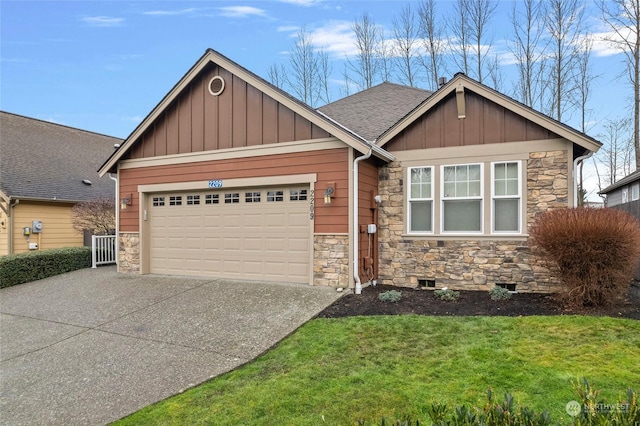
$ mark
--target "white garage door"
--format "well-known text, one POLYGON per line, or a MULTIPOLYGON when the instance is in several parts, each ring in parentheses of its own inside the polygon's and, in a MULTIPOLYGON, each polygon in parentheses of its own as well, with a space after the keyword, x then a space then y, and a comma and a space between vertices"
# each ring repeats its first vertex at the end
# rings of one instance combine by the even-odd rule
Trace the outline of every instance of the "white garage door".
POLYGON ((308 187, 272 187, 225 190, 153 194, 148 212, 148 219, 150 223, 150 272, 158 274, 204 276, 308 283, 310 273, 310 196, 308 187))

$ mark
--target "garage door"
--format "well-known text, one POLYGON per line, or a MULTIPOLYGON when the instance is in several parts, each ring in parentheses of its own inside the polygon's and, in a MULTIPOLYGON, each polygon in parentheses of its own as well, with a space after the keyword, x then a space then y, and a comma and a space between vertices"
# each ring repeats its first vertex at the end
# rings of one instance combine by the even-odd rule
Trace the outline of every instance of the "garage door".
POLYGON ((310 265, 310 196, 308 187, 269 187, 211 191, 152 194, 148 219, 150 223, 150 272, 160 274, 201 276, 309 283, 310 265))

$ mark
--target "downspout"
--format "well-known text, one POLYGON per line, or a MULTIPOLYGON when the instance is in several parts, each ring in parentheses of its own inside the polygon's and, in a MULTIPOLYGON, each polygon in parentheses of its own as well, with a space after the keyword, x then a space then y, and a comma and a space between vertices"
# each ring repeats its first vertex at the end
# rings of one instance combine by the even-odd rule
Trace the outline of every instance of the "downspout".
POLYGON ((14 220, 14 214, 13 209, 20 203, 20 199, 14 199, 12 200, 9 196, 8 211, 8 254, 14 254, 14 235, 13 235, 15 227, 14 220))
POLYGON ((371 157, 373 149, 371 146, 368 153, 355 159, 353 165, 353 239, 354 237, 353 246, 353 270, 355 285, 355 294, 361 294, 362 286, 359 275, 358 261, 359 249, 359 216, 358 211, 359 207, 358 196, 359 198, 358 181, 359 176, 358 169, 358 163, 371 157))
POLYGON ((578 181, 577 177, 578 173, 578 164, 591 157, 595 152, 589 152, 591 153, 576 158, 573 163, 573 189, 574 197, 573 204, 574 208, 578 207, 578 198, 580 194, 578 192, 578 181))
POLYGON ((109 173, 109 178, 115 182, 115 218, 116 236, 115 249, 116 265, 119 265, 119 188, 118 181, 117 177, 114 177, 112 173, 109 173))

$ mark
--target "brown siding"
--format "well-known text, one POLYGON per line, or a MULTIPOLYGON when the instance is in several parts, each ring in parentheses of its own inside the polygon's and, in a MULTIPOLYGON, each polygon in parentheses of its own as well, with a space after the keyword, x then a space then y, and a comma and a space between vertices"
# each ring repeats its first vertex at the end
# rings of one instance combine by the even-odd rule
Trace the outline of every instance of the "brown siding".
POLYGON ((245 178, 299 174, 317 173, 317 181, 315 185, 315 233, 348 233, 348 152, 347 148, 256 157, 195 163, 125 169, 120 171, 120 183, 121 199, 132 194, 132 205, 125 210, 120 210, 120 232, 138 232, 139 205, 138 185, 198 181, 204 181, 212 179, 223 179, 245 178), (336 194, 330 205, 323 205, 324 193, 328 182, 336 182, 336 194))
POLYGON ((359 195, 358 200, 359 244, 359 272, 362 283, 377 278, 377 267, 378 263, 377 254, 377 247, 378 233, 372 234, 370 237, 367 231, 367 224, 378 224, 377 218, 378 214, 377 210, 377 206, 373 200, 373 197, 378 194, 378 168, 373 160, 367 160, 359 164, 359 181, 358 185, 359 195))
POLYGON ((465 89, 466 116, 463 120, 458 118, 455 93, 448 96, 392 139, 384 148, 390 151, 397 151, 445 147, 462 146, 559 138, 559 136, 489 100, 474 93, 465 89))
POLYGON ((226 70, 212 63, 183 90, 131 148, 128 158, 146 158, 163 155, 214 150, 328 137, 331 135, 307 120, 226 70), (211 78, 218 75, 225 79, 225 90, 218 96, 212 96, 208 91, 208 84, 211 78))

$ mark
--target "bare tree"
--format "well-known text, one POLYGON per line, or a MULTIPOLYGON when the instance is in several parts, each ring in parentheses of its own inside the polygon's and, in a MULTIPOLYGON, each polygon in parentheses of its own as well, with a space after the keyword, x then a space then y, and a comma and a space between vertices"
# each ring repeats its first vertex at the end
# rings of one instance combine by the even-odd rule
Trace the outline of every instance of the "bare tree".
POLYGON ((384 81, 391 81, 393 78, 394 63, 393 62, 393 48, 392 43, 387 40, 383 27, 379 27, 378 38, 376 50, 376 60, 378 64, 380 77, 384 81))
POLYGON ((358 82, 363 89, 369 88, 373 86, 378 76, 379 72, 378 49, 377 44, 380 38, 381 27, 377 26, 368 14, 364 13, 360 18, 355 20, 352 27, 356 37, 356 43, 357 53, 355 61, 349 61, 351 70, 357 75, 358 82))
POLYGON ((422 62, 427 74, 428 87, 435 91, 438 87, 438 80, 445 71, 444 60, 444 27, 441 19, 438 18, 436 8, 436 0, 424 0, 420 3, 418 11, 420 20, 420 31, 423 41, 425 52, 422 62))
POLYGON ((292 92, 297 98, 311 106, 315 106, 319 98, 320 91, 318 58, 313 47, 311 35, 307 33, 306 29, 303 27, 298 33, 291 50, 289 58, 290 71, 287 76, 287 82, 292 92))
POLYGON ((470 54, 469 35, 470 29, 470 25, 468 13, 470 0, 457 0, 454 4, 454 14, 448 21, 448 27, 452 37, 449 43, 454 54, 453 61, 460 71, 468 75, 469 74, 470 54))
POLYGON ((490 22, 496 10, 497 4, 494 0, 467 0, 465 4, 467 8, 468 24, 468 38, 471 52, 475 58, 476 66, 476 76, 478 81, 482 83, 484 78, 484 69, 486 65, 488 55, 491 49, 492 40, 488 33, 490 22))
POLYGON ((485 83, 496 90, 502 92, 503 90, 503 78, 504 78, 501 65, 498 57, 495 55, 488 59, 487 64, 487 75, 488 81, 485 81, 485 83))
POLYGON ((515 59, 518 73, 515 88, 515 97, 528 106, 532 107, 539 101, 541 93, 540 78, 543 68, 544 46, 540 46, 544 21, 544 17, 541 0, 523 0, 523 3, 515 3, 510 13, 510 19, 514 38, 509 45, 509 49, 515 59))
POLYGON ((598 136, 603 142, 603 147, 598 151, 596 165, 605 168, 602 174, 598 171, 600 190, 615 183, 618 179, 631 173, 634 160, 633 149, 633 139, 629 132, 632 127, 629 118, 621 118, 619 119, 609 120, 603 125, 604 133, 598 136))
POLYGON ((600 0, 599 6, 605 23, 611 28, 613 34, 606 39, 624 54, 624 59, 630 84, 633 89, 633 109, 634 113, 633 128, 633 142, 635 154, 635 168, 640 171, 640 0, 600 0))
POLYGON ((114 199, 100 198, 93 200, 79 203, 73 206, 71 210, 71 214, 72 224, 75 229, 80 232, 89 231, 96 235, 109 235, 114 233, 115 227, 115 203, 114 199))
POLYGON ((272 84, 281 89, 284 89, 286 82, 287 84, 286 74, 286 70, 283 65, 273 64, 269 67, 268 74, 268 79, 272 84))
POLYGON ((549 85, 550 96, 548 106, 548 113, 560 122, 563 115, 570 103, 575 91, 575 68, 580 49, 580 40, 584 5, 581 0, 547 0, 545 12, 547 17, 545 23, 550 39, 550 48, 548 52, 549 65, 547 78, 549 85))
POLYGON ((318 74, 320 85, 320 100, 326 104, 331 102, 330 88, 329 84, 331 75, 333 70, 329 57, 328 53, 323 49, 317 52, 318 64, 318 74))
POLYGON ((593 46, 593 40, 592 36, 586 35, 581 42, 581 50, 577 56, 576 71, 576 80, 575 84, 576 90, 575 103, 580 112, 581 126, 581 132, 587 133, 587 122, 589 110, 588 104, 591 94, 591 88, 593 81, 599 77, 593 73, 590 60, 593 46))
POLYGON ((410 4, 406 4, 402 9, 399 16, 393 18, 394 51, 399 63, 397 67, 403 83, 412 87, 415 87, 417 83, 417 70, 416 63, 418 54, 417 49, 419 45, 419 26, 416 20, 415 14, 412 12, 410 4))

